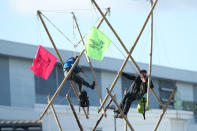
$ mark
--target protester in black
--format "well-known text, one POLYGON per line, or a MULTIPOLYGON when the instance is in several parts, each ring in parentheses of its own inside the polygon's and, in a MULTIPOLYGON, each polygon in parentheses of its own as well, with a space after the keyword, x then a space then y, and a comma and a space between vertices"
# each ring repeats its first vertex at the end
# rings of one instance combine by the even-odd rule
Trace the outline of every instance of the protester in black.
MULTIPOLYGON (((131 105, 134 100, 142 98, 147 92, 148 79, 146 75, 147 73, 147 71, 145 70, 141 70, 140 73, 140 75, 136 77, 123 72, 122 75, 123 76, 130 80, 133 80, 134 81, 131 86, 130 88, 131 89, 127 91, 126 96, 125 94, 120 104, 120 108, 121 108, 124 114, 124 115, 128 115, 127 114, 131 105)), ((116 114, 117 112, 117 117, 121 117, 119 110, 115 110, 116 114)), ((154 87, 151 80, 151 87, 149 88, 153 88, 154 87)))

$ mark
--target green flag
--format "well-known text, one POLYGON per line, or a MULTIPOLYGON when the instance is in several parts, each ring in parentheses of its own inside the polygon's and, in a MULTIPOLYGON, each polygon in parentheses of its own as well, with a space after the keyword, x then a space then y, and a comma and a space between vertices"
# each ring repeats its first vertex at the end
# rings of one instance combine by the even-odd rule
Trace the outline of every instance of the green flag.
POLYGON ((95 27, 92 27, 91 31, 86 44, 85 46, 87 53, 88 56, 94 59, 101 61, 103 58, 105 53, 109 47, 109 46, 111 42, 111 40, 103 33, 95 27))

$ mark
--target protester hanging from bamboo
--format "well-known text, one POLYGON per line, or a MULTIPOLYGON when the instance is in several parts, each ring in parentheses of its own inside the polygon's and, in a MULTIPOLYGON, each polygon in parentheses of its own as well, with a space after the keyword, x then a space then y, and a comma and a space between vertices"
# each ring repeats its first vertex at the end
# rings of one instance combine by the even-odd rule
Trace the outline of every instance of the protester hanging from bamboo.
MULTIPOLYGON (((121 108, 124 114, 124 115, 128 115, 127 114, 132 103, 134 101, 138 99, 138 100, 142 98, 146 94, 147 90, 147 84, 148 80, 147 75, 147 71, 145 70, 141 70, 139 75, 137 77, 129 75, 129 74, 123 72, 122 75, 123 76, 130 80, 133 80, 134 81, 124 97, 123 98, 120 104, 120 108, 121 108)), ((120 118, 122 118, 121 114, 120 114, 119 110, 115 110, 115 111, 117 114, 116 116, 120 118)), ((151 88, 155 88, 154 87, 152 83, 151 81, 151 88)))
MULTIPOLYGON (((67 79, 71 80, 75 81, 74 82, 78 84, 79 92, 79 103, 81 107, 88 107, 89 105, 89 99, 87 95, 87 92, 86 91, 82 89, 82 85, 84 85, 89 88, 92 89, 94 89, 95 85, 95 81, 92 82, 92 84, 90 84, 83 79, 79 74, 80 72, 84 73, 83 67, 82 69, 78 64, 74 69, 69 78, 67 79)), ((66 60, 65 64, 64 65, 64 75, 66 76, 73 64, 77 58, 78 56, 74 57, 72 57, 66 60)))

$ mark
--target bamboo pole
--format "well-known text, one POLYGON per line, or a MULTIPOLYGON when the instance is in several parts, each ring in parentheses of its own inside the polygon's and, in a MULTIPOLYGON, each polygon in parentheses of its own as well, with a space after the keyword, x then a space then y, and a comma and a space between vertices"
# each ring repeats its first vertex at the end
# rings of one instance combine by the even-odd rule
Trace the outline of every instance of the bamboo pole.
POLYGON ((48 104, 44 110, 40 117, 40 119, 42 119, 49 107, 52 103, 57 95, 60 91, 67 80, 75 67, 78 63, 81 57, 85 51, 84 49, 80 54, 79 57, 78 57, 69 71, 67 75, 63 80, 59 87, 56 91, 48 104))
POLYGON ((105 17, 103 17, 98 25, 97 24, 97 29, 100 28, 101 24, 103 23, 104 19, 105 18, 108 13, 109 11, 110 13, 110 8, 107 8, 107 10, 104 15, 105 17))
MULTIPOLYGON (((156 5, 158 0, 155 0, 155 1, 146 19, 143 26, 138 35, 138 36, 135 41, 131 49, 130 50, 129 54, 125 60, 122 65, 116 77, 111 86, 110 91, 111 92, 115 86, 115 85, 121 74, 123 70, 126 65, 127 62, 129 58, 129 55, 131 55, 131 54, 133 51, 138 41, 141 36, 142 32, 143 32, 146 25, 149 19, 151 14, 152 14, 152 12, 156 5)), ((103 101, 103 102, 99 108, 98 111, 99 113, 100 111, 103 107, 109 96, 108 94, 103 101)))
MULTIPOLYGON (((97 127, 102 119, 104 115, 103 112, 99 117, 99 118, 96 123, 93 129, 91 130, 94 131, 95 131, 97 127)), ((106 104, 105 110, 105 112, 110 105, 112 102, 112 98, 107 105, 106 104)), ((116 95, 112 96, 115 97, 115 96, 116 95)))
MULTIPOLYGON (((73 82, 72 81, 71 79, 70 81, 71 87, 72 87, 78 99, 80 99, 79 96, 79 95, 75 86, 73 82)), ((82 107, 82 109, 87 119, 89 119, 88 115, 84 107, 82 107)))
POLYGON ((164 109, 162 114, 161 114, 159 119, 154 129, 154 131, 156 131, 158 127, 160 124, 161 120, 162 120, 165 113, 167 109, 169 104, 170 104, 170 102, 174 95, 176 91, 176 88, 174 88, 172 92, 170 97, 169 98, 167 103, 164 109))
MULTIPOLYGON (((95 81, 95 85, 97 93, 100 99, 100 103, 102 103, 102 98, 101 93, 98 87, 98 84, 96 80, 95 72, 94 72, 92 64, 90 58, 88 56, 86 50, 85 53, 85 55, 90 67, 93 79, 95 81)), ((74 12, 72 12, 74 20, 76 26, 80 37, 83 45, 85 51, 85 48, 85 43, 83 39, 82 35, 80 31, 79 26, 76 19, 74 12)), ((106 114, 104 109, 103 107, 103 111, 106 117, 106 114)))
POLYGON ((63 67, 63 61, 58 51, 52 38, 50 34, 44 21, 41 15, 42 14, 38 9, 37 13, 41 21, 48 36, 57 54, 62 65, 63 67))
MULTIPOLYGON (((124 119, 124 131, 127 131, 128 130, 127 125, 127 123, 124 119)), ((126 117, 127 117, 127 116, 126 115, 126 117)))
POLYGON ((154 90, 155 89, 150 88, 153 94, 158 102, 162 108, 163 110, 165 108, 163 104, 159 98, 156 94, 154 90))
MULTIPOLYGON (((151 14, 150 23, 151 21, 150 28, 151 32, 150 39, 150 56, 149 65, 148 80, 147 95, 147 105, 149 108, 149 95, 150 97, 149 93, 150 93, 151 79, 152 65, 152 54, 153 48, 152 50, 153 46, 153 13, 151 14)), ((153 0, 150 0, 150 5, 152 8, 153 2, 153 0)))
MULTIPOLYGON (((128 55, 129 53, 129 52, 126 47, 125 45, 119 36, 116 32, 115 30, 110 23, 106 17, 103 13, 98 5, 95 1, 96 0, 91 0, 94 4, 95 6, 98 10, 102 16, 104 20, 105 20, 107 24, 114 34, 120 43, 123 48, 126 52, 128 55)), ((140 68, 139 67, 132 56, 130 54, 129 56, 130 58, 136 67, 138 71, 139 72, 140 72, 140 68)))
MULTIPOLYGON (((58 118, 54 108, 52 103, 51 105, 52 111, 54 115, 56 121, 59 129, 59 131, 62 131, 62 129, 58 118)), ((48 95, 48 104, 50 100, 49 96, 48 95)))
POLYGON ((127 123, 129 127, 132 131, 134 131, 134 129, 131 125, 127 118, 122 111, 122 110, 119 106, 117 102, 112 95, 108 88, 106 88, 107 92, 115 104, 117 106, 119 111, 120 111, 120 113, 123 117, 123 118, 127 123))
POLYGON ((83 130, 82 126, 78 118, 74 108, 70 99, 67 93, 66 98, 70 106, 76 120, 79 128, 80 128, 80 131, 84 131, 83 130))
POLYGON ((102 119, 104 115, 103 112, 99 117, 99 118, 96 123, 93 129, 92 130, 92 131, 96 131, 97 126, 98 126, 102 119))

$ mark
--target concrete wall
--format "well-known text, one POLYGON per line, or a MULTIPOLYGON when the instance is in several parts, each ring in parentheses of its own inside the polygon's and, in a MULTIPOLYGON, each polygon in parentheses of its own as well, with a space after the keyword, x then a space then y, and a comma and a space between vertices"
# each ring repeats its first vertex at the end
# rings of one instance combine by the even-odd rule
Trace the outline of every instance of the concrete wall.
POLYGON ((28 60, 21 59, 15 58, 9 58, 9 66, 10 74, 9 72, 10 80, 10 86, 11 100, 11 104, 12 106, 25 107, 33 108, 33 107, 35 103, 35 94, 34 75, 32 71, 30 69, 31 64, 32 66, 32 61, 28 60))

